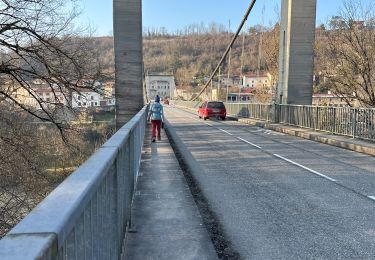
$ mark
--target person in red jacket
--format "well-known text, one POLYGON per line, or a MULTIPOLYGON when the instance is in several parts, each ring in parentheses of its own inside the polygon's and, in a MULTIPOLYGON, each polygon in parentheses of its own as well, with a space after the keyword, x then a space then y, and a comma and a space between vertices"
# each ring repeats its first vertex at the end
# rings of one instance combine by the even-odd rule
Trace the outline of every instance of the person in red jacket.
POLYGON ((164 120, 163 107, 160 103, 160 97, 157 95, 155 98, 155 102, 151 105, 148 114, 148 120, 152 119, 151 120, 152 128, 152 142, 155 142, 157 136, 158 140, 161 140, 161 126, 164 120))

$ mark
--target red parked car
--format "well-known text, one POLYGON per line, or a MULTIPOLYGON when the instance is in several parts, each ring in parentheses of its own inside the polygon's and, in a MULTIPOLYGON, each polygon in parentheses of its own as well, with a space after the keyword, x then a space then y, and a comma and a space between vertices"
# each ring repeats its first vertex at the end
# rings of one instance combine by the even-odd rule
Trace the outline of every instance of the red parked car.
POLYGON ((226 118, 226 109, 224 103, 220 101, 206 101, 199 107, 198 114, 199 118, 203 118, 205 120, 210 117, 219 117, 223 120, 227 119, 226 118))

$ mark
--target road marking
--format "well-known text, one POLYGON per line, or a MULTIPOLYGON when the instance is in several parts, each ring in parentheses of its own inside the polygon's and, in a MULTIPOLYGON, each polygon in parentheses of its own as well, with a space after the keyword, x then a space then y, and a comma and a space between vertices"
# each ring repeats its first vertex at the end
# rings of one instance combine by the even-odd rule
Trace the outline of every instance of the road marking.
POLYGON ((223 132, 228 134, 229 135, 233 136, 233 134, 227 131, 220 128, 218 128, 219 130, 223 132))
MULTIPOLYGON (((282 156, 277 154, 272 154, 276 157, 283 160, 288 162, 292 164, 308 171, 321 177, 331 181, 333 182, 337 182, 336 180, 325 175, 307 167, 302 165, 298 163, 288 159, 282 156)), ((236 137, 237 139, 242 141, 255 147, 259 149, 263 149, 261 147, 244 139, 240 137, 236 137)), ((206 122, 204 123, 215 128, 229 135, 233 136, 233 134, 223 129, 215 127, 214 126, 206 122)), ((375 196, 369 196, 367 197, 375 201, 375 196)), ((269 134, 271 134, 271 131, 264 131, 264 133, 269 134)), ((195 120, 200 121, 198 120, 194 118, 195 120)))
POLYGON ((286 158, 277 154, 272 154, 276 157, 278 157, 278 158, 288 162, 294 165, 304 169, 319 176, 329 180, 333 182, 336 182, 336 180, 327 176, 316 171, 302 165, 286 158))
MULTIPOLYGON (((242 137, 235 137, 238 139, 259 149, 261 149, 263 148, 258 145, 254 144, 253 143, 241 138, 242 137)), ((211 126, 214 128, 215 128, 229 135, 233 136, 233 134, 223 129, 216 127, 213 125, 209 123, 204 122, 206 125, 211 126)), ((200 122, 202 121, 196 118, 190 117, 192 116, 187 116, 196 121, 200 122)))
POLYGON ((367 197, 375 201, 375 196, 369 196, 367 197))
POLYGON ((261 147, 244 139, 242 138, 238 137, 236 138, 244 142, 253 146, 257 148, 262 149, 261 147))

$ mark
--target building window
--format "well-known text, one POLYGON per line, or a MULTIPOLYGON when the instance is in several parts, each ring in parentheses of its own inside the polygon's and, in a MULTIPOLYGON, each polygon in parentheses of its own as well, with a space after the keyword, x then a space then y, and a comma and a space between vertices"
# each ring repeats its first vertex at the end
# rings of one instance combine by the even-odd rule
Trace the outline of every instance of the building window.
POLYGON ((78 102, 78 106, 81 106, 81 102, 78 102))
POLYGON ((94 100, 94 98, 95 97, 91 96, 91 100, 94 100))
POLYGON ((78 99, 79 100, 81 100, 81 96, 79 94, 78 99))

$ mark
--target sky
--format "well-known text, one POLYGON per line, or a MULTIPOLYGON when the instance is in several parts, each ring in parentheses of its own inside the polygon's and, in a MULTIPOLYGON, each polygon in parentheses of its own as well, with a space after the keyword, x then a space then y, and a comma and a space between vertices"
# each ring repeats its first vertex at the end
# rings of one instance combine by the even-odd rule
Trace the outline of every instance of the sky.
MULTIPOLYGON (((171 33, 188 25, 203 23, 207 25, 213 22, 224 25, 235 31, 242 19, 251 1, 249 0, 181 0, 142 0, 143 16, 143 27, 165 27, 171 33)), ((94 35, 98 36, 111 35, 113 31, 112 16, 112 0, 81 0, 80 4, 82 12, 77 24, 89 25, 95 29, 94 35)), ((278 19, 281 0, 257 0, 253 10, 250 15, 245 28, 258 24, 269 26, 278 19)), ((317 0, 317 24, 325 23, 332 16, 337 15, 342 4, 342 0, 317 0)), ((375 2, 375 0, 361 0, 366 4, 375 2)))

